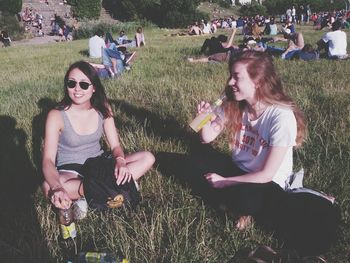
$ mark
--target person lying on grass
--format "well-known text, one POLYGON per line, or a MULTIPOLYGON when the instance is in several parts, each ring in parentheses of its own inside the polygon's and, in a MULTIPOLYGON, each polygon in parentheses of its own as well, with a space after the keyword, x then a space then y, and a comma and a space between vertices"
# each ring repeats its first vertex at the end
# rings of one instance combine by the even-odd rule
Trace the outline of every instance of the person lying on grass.
MULTIPOLYGON (((242 229, 251 221, 252 217, 260 216, 274 200, 283 194, 286 180, 293 171, 293 147, 302 144, 306 130, 303 115, 295 103, 285 92, 281 81, 276 71, 271 57, 267 53, 254 51, 244 51, 229 62, 229 76, 225 90, 227 99, 223 105, 225 115, 221 118, 217 117, 208 122, 199 133, 201 141, 206 144, 213 142, 225 129, 232 152, 232 162, 228 163, 230 174, 219 174, 212 172, 205 174, 206 181, 214 188, 218 189, 217 194, 222 195, 220 199, 234 214, 238 215, 237 228, 242 229)), ((211 110, 210 104, 202 100, 197 107, 197 114, 211 110)))
POLYGON ((218 37, 215 42, 215 43, 211 40, 205 40, 202 47, 201 48, 201 52, 205 52, 207 48, 208 50, 209 48, 209 56, 205 57, 194 58, 190 57, 186 59, 192 63, 200 62, 204 62, 204 63, 212 61, 217 62, 221 62, 228 61, 228 60, 230 56, 230 52, 235 50, 239 48, 238 46, 233 46, 233 41, 235 34, 237 30, 235 27, 232 31, 229 41, 226 43, 222 42, 218 37), (213 47, 216 46, 219 45, 219 47, 213 47))
POLYGON ((225 53, 229 51, 229 50, 233 48, 232 44, 234 36, 236 32, 236 27, 232 32, 232 33, 228 42, 228 37, 224 35, 220 35, 216 37, 206 38, 201 48, 200 52, 204 54, 211 55, 215 54, 216 53, 225 53))
POLYGON ((69 207, 73 201, 84 196, 82 181, 80 170, 87 158, 101 156, 103 152, 100 143, 101 137, 105 135, 113 156, 116 160, 114 172, 117 184, 124 184, 132 179, 136 181, 151 168, 155 160, 153 155, 146 151, 138 152, 126 155, 120 144, 118 132, 115 126, 112 109, 108 101, 102 84, 94 68, 88 62, 80 61, 70 66, 64 78, 64 97, 55 109, 50 111, 46 120, 42 167, 45 180, 42 185, 43 192, 50 200, 55 207, 62 209, 69 207))
POLYGON ((253 50, 263 52, 265 51, 265 48, 261 45, 256 42, 253 37, 249 37, 244 39, 242 44, 238 45, 232 45, 235 34, 237 30, 238 29, 234 28, 231 35, 229 42, 226 45, 225 51, 219 52, 220 53, 215 53, 206 57, 202 57, 196 58, 188 57, 187 60, 189 62, 194 63, 223 62, 228 62, 231 57, 241 52, 244 52, 249 50, 253 50))

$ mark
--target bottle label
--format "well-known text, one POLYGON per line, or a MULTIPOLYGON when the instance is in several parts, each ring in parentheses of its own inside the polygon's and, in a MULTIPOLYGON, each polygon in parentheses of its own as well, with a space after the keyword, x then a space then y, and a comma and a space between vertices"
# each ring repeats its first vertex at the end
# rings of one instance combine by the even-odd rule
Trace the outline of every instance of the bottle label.
POLYGON ((68 239, 69 237, 74 238, 75 238, 77 234, 75 224, 73 221, 71 224, 67 226, 62 224, 60 225, 62 237, 64 239, 68 239))
POLYGON ((200 131, 203 127, 204 126, 211 120, 214 115, 213 113, 206 113, 204 116, 202 115, 197 116, 191 123, 190 126, 196 132, 200 131))
POLYGON ((105 253, 93 252, 87 252, 85 256, 85 258, 86 262, 91 263, 97 263, 101 262, 100 260, 106 255, 105 253))

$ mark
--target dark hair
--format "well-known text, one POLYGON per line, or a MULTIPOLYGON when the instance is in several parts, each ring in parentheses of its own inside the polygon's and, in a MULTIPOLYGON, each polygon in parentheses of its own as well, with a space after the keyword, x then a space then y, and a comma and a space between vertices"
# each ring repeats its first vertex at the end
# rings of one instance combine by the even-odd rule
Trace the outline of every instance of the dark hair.
POLYGON ((340 21, 338 20, 336 20, 336 21, 332 23, 332 31, 335 31, 341 29, 342 25, 340 21))
POLYGON ((216 38, 221 42, 226 42, 228 38, 226 38, 228 37, 224 35, 220 35, 216 38))
POLYGON ((243 43, 245 43, 245 44, 252 40, 256 41, 255 40, 255 38, 251 36, 248 37, 243 39, 243 43))
POLYGON ((4 38, 8 38, 9 37, 7 31, 1 31, 1 33, 4 38))
POLYGON ((305 44, 303 48, 302 49, 303 52, 307 52, 308 53, 316 51, 315 50, 311 44, 305 44))
POLYGON ((98 29, 95 33, 95 35, 100 36, 98 37, 103 37, 104 33, 101 29, 98 29))
POLYGON ((90 100, 92 107, 103 115, 104 118, 112 117, 112 113, 109 108, 109 104, 106 96, 104 88, 96 71, 88 62, 83 61, 79 61, 72 64, 67 71, 64 78, 64 96, 56 109, 62 110, 70 107, 72 103, 71 97, 69 97, 67 85, 68 79, 71 71, 75 69, 79 69, 82 73, 86 75, 91 82, 95 90, 90 100))

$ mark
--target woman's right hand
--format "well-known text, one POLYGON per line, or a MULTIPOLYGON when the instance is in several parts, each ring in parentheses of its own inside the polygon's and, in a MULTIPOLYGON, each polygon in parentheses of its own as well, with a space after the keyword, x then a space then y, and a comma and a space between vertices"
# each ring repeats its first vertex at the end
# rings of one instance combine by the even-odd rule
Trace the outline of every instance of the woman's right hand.
POLYGON ((66 209, 70 207, 72 203, 72 201, 69 197, 66 191, 62 188, 55 190, 51 195, 50 200, 51 202, 56 208, 61 209, 66 209))
POLYGON ((212 111, 210 103, 205 101, 201 101, 197 106, 197 115, 202 114, 200 113, 208 112, 212 111))

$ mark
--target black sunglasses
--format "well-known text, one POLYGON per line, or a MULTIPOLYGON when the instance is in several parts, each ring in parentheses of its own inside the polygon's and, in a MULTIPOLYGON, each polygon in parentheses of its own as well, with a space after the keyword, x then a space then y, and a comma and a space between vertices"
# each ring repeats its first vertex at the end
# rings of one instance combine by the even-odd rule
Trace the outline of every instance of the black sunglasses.
MULTIPOLYGON (((82 82, 78 82, 80 87, 82 88, 80 89, 87 90, 90 86, 91 85, 93 84, 87 82, 81 81, 82 82)), ((70 88, 75 88, 77 84, 77 81, 72 80, 68 80, 67 83, 67 87, 70 88)))

